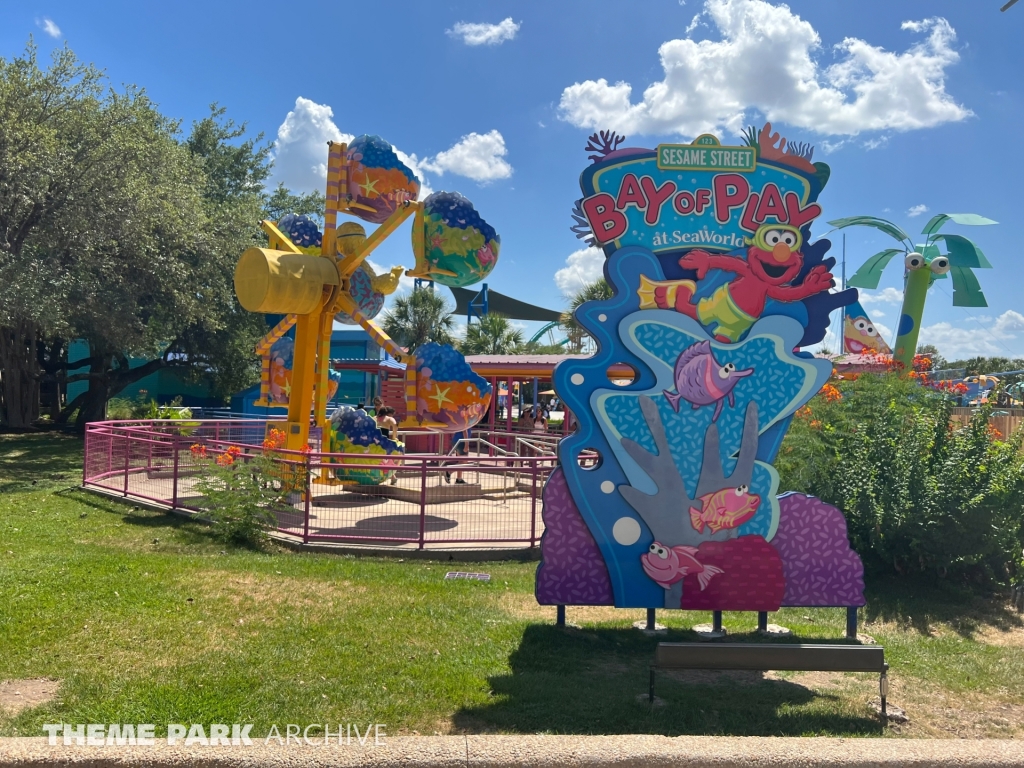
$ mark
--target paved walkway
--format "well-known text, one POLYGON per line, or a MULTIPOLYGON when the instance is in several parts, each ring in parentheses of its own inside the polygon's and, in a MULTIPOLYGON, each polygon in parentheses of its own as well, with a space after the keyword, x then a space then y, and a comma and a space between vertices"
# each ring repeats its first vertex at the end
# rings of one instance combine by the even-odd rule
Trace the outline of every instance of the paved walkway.
POLYGON ((381 746, 279 744, 256 739, 252 746, 177 746, 129 747, 48 746, 45 738, 0 739, 0 768, 70 765, 89 766, 150 766, 157 768, 185 766, 227 768, 258 766, 297 768, 308 766, 357 766, 419 768, 450 768, 474 766, 501 768, 520 766, 610 768, 686 767, 745 768, 752 766, 837 766, 841 768, 951 766, 1024 766, 1024 741, 801 738, 622 736, 462 736, 385 738, 381 746))

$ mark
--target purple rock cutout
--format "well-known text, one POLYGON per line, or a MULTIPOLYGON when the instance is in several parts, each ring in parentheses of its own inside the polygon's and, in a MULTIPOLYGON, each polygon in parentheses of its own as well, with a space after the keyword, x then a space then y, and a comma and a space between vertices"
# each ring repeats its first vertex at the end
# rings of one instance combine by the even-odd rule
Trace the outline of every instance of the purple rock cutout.
POLYGON ((601 552, 571 496, 561 468, 557 468, 548 479, 543 492, 543 519, 545 530, 541 540, 542 562, 538 568, 535 593, 538 603, 544 605, 614 605, 614 599, 611 583, 601 552))
POLYGON ((861 606, 865 604, 864 591, 863 566, 859 556, 850 548, 845 518, 839 510, 814 497, 798 493, 790 493, 779 497, 780 511, 779 525, 775 537, 770 541, 781 556, 786 587, 781 605, 799 607, 838 607, 861 606))

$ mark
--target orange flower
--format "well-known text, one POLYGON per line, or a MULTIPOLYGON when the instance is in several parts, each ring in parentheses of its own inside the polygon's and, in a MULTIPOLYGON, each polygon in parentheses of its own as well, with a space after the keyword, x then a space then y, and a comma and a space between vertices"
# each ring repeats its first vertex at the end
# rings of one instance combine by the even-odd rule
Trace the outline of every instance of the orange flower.
POLYGON ((809 407, 805 405, 799 409, 795 412, 795 416, 801 418, 806 418, 812 415, 812 411, 809 407))
POLYGON ((192 455, 201 458, 206 458, 207 454, 207 449, 205 445, 200 444, 196 443, 190 447, 190 451, 192 455))
POLYGON ((822 426, 822 422, 820 420, 814 419, 812 421, 811 419, 810 424, 809 424, 811 428, 818 429, 822 426))
POLYGON ((837 387, 831 384, 826 384, 822 387, 821 394, 827 402, 834 402, 842 399, 842 393, 837 387))
POLYGON ((242 454, 242 449, 235 445, 230 445, 224 453, 217 457, 216 461, 218 465, 224 467, 232 465, 237 457, 242 454))
POLYGON ((266 450, 276 450, 280 448, 285 444, 286 436, 284 432, 275 428, 271 428, 267 436, 264 440, 262 446, 266 450))
POLYGON ((931 358, 925 355, 918 354, 914 356, 912 365, 915 371, 922 372, 930 371, 933 366, 933 362, 931 358))

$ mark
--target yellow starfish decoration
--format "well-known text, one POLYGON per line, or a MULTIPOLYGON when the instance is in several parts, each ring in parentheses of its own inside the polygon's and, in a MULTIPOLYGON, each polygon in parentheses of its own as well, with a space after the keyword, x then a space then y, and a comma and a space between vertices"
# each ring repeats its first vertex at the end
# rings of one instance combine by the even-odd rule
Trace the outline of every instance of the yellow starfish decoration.
POLYGON ((378 180, 371 181, 369 175, 364 173, 365 179, 365 183, 358 185, 363 191, 365 196, 369 197, 371 192, 378 195, 379 193, 375 186, 378 180))
POLYGON ((443 404, 445 402, 453 402, 446 396, 451 387, 441 390, 440 387, 435 385, 435 394, 428 397, 431 399, 435 399, 437 403, 437 409, 438 411, 442 410, 443 404))

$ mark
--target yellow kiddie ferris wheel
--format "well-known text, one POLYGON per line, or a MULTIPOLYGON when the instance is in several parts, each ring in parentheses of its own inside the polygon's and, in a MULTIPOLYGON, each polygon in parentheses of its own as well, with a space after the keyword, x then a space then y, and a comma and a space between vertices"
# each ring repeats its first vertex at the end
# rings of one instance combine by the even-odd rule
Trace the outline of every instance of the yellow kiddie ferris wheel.
POLYGON ((324 428, 329 397, 330 340, 335 318, 361 325, 380 346, 406 366, 404 408, 399 411, 401 428, 420 427, 452 433, 473 426, 486 412, 492 394, 488 382, 473 373, 460 354, 448 345, 427 344, 409 355, 372 320, 383 305, 384 296, 394 291, 402 274, 451 286, 467 286, 486 278, 496 264, 501 239, 467 199, 457 193, 438 192, 419 202, 420 183, 387 142, 375 136, 363 135, 349 143, 328 144, 326 202, 322 235, 308 218, 291 216, 278 222, 262 221, 269 242, 266 248, 251 247, 241 255, 235 270, 235 292, 244 310, 285 316, 256 347, 264 362, 264 385, 268 378, 270 347, 293 327, 295 331, 287 417, 283 425, 288 450, 302 450, 308 443, 311 423, 324 428), (366 265, 366 258, 410 217, 414 217, 412 233, 413 269, 396 268, 377 276, 366 265), (371 234, 353 220, 338 222, 342 214, 379 225, 371 234))

